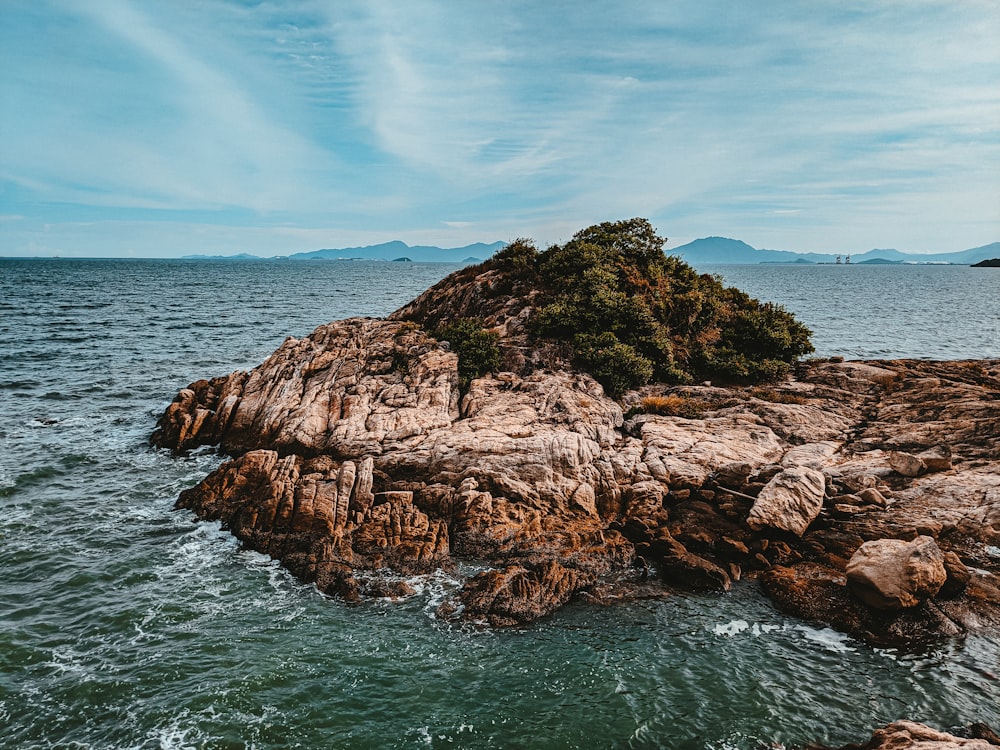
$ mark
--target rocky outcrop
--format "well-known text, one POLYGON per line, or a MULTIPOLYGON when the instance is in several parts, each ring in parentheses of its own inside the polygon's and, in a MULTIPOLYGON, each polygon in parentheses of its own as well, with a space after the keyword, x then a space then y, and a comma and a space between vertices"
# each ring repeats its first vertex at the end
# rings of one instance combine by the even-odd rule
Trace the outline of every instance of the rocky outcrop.
POLYGON ((1000 737, 991 728, 984 724, 975 724, 962 732, 963 736, 936 730, 924 724, 902 720, 893 722, 883 727, 875 730, 870 740, 861 745, 847 745, 839 750, 995 750, 1000 744, 1000 737))
MULTIPOLYGON (((1000 363, 814 362, 802 366, 794 379, 773 388, 649 387, 616 403, 587 374, 533 369, 484 375, 460 392, 455 354, 410 321, 356 319, 323 325, 305 339, 289 339, 256 369, 189 385, 167 408, 152 438, 154 445, 180 450, 216 444, 233 457, 178 500, 203 518, 219 520, 247 545, 271 555, 325 592, 351 598, 407 595, 406 577, 469 560, 482 566, 442 608, 442 615, 501 625, 525 622, 550 613, 577 596, 623 598, 660 578, 664 593, 674 588, 726 589, 742 578, 760 578, 763 590, 790 613, 824 622, 872 641, 896 643, 954 634, 1000 621, 1000 460, 995 447, 1000 439, 1000 363), (904 545, 917 537, 933 539, 946 580, 912 590, 917 603, 888 611, 848 574, 848 562, 862 549, 904 545), (687 404, 684 417, 643 412, 642 400, 657 396, 687 404), (895 468, 898 453, 922 457, 923 469, 912 476, 895 468)), ((888 586, 874 586, 889 601, 888 586)))

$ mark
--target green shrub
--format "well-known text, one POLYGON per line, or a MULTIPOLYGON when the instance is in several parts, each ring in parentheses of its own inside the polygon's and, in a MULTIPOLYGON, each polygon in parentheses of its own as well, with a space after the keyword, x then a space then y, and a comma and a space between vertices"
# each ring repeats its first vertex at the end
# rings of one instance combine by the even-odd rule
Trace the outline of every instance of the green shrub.
POLYGON ((529 239, 519 238, 498 251, 490 258, 493 266, 519 276, 533 273, 538 256, 538 250, 529 239))
POLYGON ((430 294, 424 307, 410 313, 413 318, 452 343, 459 355, 462 383, 499 366, 498 336, 482 329, 481 317, 519 316, 518 324, 508 327, 515 339, 512 343, 526 352, 525 363, 545 362, 554 367, 572 365, 592 374, 613 396, 652 380, 675 385, 701 380, 752 384, 783 379, 796 359, 812 351, 810 331, 779 305, 762 303, 739 290, 725 287, 719 276, 701 274, 680 259, 663 254, 664 241, 644 218, 598 224, 576 233, 568 242, 539 251, 529 239, 514 240, 482 265, 462 270, 440 284, 458 286, 468 284, 480 273, 491 272, 487 280, 461 295, 430 294))
POLYGON ((588 372, 604 386, 609 395, 616 397, 627 390, 647 383, 652 377, 654 370, 653 363, 648 359, 637 352, 631 345, 621 342, 609 331, 597 335, 589 334, 579 334, 574 337, 576 364, 588 372))
POLYGON ((590 372, 610 393, 617 394, 653 379, 668 383, 686 383, 698 378, 753 383, 782 379, 798 357, 811 351, 810 332, 781 306, 755 300, 739 290, 725 287, 717 276, 700 275, 680 259, 663 255, 664 241, 644 218, 617 222, 608 222, 580 231, 568 242, 532 256, 541 293, 533 324, 536 338, 574 341, 576 365, 590 372))
POLYGON ((461 318, 453 323, 443 327, 433 333, 436 339, 449 341, 452 350, 458 355, 458 367, 460 386, 465 391, 473 379, 489 372, 497 370, 500 365, 499 335, 494 331, 483 328, 482 322, 474 318, 461 318))

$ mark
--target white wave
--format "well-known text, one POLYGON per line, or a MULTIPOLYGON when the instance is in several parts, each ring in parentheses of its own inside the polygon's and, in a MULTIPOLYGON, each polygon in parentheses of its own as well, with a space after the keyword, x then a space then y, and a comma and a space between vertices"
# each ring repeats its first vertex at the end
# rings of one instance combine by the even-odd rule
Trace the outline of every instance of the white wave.
POLYGON ((730 637, 744 633, 748 634, 755 637, 777 631, 782 630, 782 626, 769 623, 750 623, 742 618, 725 623, 718 623, 710 627, 711 632, 715 634, 730 637))
POLYGON ((51 668, 61 675, 69 674, 84 682, 94 679, 92 672, 82 662, 83 655, 78 652, 71 646, 66 644, 54 647, 51 651, 51 657, 49 661, 43 662, 43 666, 51 668))
POLYGON ((717 635, 732 636, 749 630, 750 624, 745 620, 734 620, 728 623, 722 624, 720 623, 713 626, 712 632, 717 635))
POLYGON ((795 630, 802 633, 809 640, 821 646, 826 650, 836 653, 856 652, 857 648, 853 645, 855 640, 850 636, 827 627, 820 628, 799 624, 794 626, 795 630))
MULTIPOLYGON (((160 726, 151 730, 148 738, 157 744, 160 750, 193 750, 198 747, 202 747, 210 738, 194 726, 189 713, 186 709, 180 716, 173 717, 166 725, 160 726)), ((135 747, 148 747, 147 742, 135 747)))

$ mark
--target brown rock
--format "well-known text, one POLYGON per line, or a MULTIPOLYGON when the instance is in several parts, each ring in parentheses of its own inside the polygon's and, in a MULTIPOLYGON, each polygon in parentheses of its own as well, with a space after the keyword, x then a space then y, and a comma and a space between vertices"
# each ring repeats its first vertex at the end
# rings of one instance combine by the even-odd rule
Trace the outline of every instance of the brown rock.
POLYGON ((825 479, 823 474, 817 470, 798 466, 785 469, 777 475, 762 489, 750 511, 747 521, 750 528, 758 530, 767 527, 779 529, 801 536, 821 511, 825 494, 825 479))
POLYGON ((894 611, 872 609, 850 594, 847 588, 844 573, 835 567, 811 562, 800 562, 790 566, 774 566, 760 574, 760 582, 765 592, 782 611, 807 620, 824 623, 875 645, 894 646, 909 646, 958 635, 965 631, 952 619, 951 612, 947 616, 934 606, 924 603, 909 609, 894 611))
POLYGON ((884 495, 877 489, 873 487, 870 487, 859 491, 858 496, 863 503, 885 507, 888 501, 884 495))
MULTIPOLYGON (((996 412, 997 371, 976 363, 889 362, 805 364, 788 390, 801 397, 791 404, 773 403, 744 389, 691 386, 684 393, 717 404, 698 419, 641 415, 624 423, 622 409, 586 374, 550 368, 536 353, 518 349, 526 340, 530 306, 485 305, 476 293, 494 276, 438 287, 392 320, 353 319, 323 325, 304 339, 289 339, 255 370, 192 383, 167 407, 152 438, 153 444, 178 450, 217 444, 234 457, 178 501, 204 518, 220 520, 248 545, 274 556, 300 577, 344 598, 407 595, 394 581, 471 557, 494 569, 467 582, 451 609, 494 624, 518 622, 552 612, 579 592, 611 590, 638 575, 630 567, 638 553, 660 568, 674 585, 724 589, 735 575, 754 575, 775 565, 821 564, 843 578, 846 559, 866 540, 931 531, 981 570, 964 596, 877 615, 849 595, 842 580, 821 608, 820 585, 798 585, 815 617, 873 640, 946 632, 950 622, 989 622, 998 564, 980 550, 1000 543, 1000 418, 996 412), (518 370, 477 378, 459 392, 456 355, 402 316, 433 322, 445 302, 461 313, 479 316, 503 337, 504 358, 518 370), (957 469, 904 478, 885 467, 887 452, 919 452, 929 469, 927 450, 945 443, 964 457, 957 469), (840 502, 842 512, 816 517, 828 484, 833 495, 855 494, 865 505, 840 502), (895 487, 891 508, 884 503, 885 484, 895 487), (837 613, 845 608, 862 613, 854 621, 837 613)), ((948 561, 944 595, 961 588, 961 568, 948 561)))
POLYGON ((670 582, 694 589, 702 589, 728 591, 731 586, 731 578, 728 572, 721 567, 702 557, 686 551, 661 557, 660 566, 663 578, 670 582))
POLYGON ((484 621, 496 626, 505 626, 528 622, 553 612, 564 605, 576 591, 593 583, 594 578, 574 569, 568 568, 556 561, 550 560, 545 562, 511 566, 505 569, 483 572, 471 579, 462 590, 460 597, 466 618, 484 621))
POLYGON ((972 573, 955 552, 949 551, 944 553, 944 558, 943 562, 946 573, 946 580, 939 593, 941 597, 950 598, 958 596, 966 590, 972 578, 972 573))
POLYGON ((857 750, 996 750, 996 745, 987 740, 964 738, 936 730, 924 724, 903 720, 893 722, 882 728, 875 730, 870 740, 857 750))
POLYGON ((877 609, 896 610, 915 606, 924 600, 937 594, 947 578, 943 554, 931 537, 920 536, 909 542, 896 539, 881 539, 864 543, 852 557, 847 566, 847 583, 851 592, 869 606, 877 609))
POLYGON ((923 462, 927 470, 932 472, 943 471, 947 471, 952 469, 952 452, 950 447, 946 445, 939 445, 919 453, 917 457, 923 462))
POLYGON ((916 477, 922 474, 927 470, 927 466, 921 458, 907 453, 899 452, 892 452, 889 456, 888 461, 891 468, 898 473, 906 477, 916 477))

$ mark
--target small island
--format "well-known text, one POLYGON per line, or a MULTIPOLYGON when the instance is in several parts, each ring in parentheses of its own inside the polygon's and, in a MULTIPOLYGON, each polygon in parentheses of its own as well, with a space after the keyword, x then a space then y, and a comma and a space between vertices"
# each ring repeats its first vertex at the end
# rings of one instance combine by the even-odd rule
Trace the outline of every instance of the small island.
POLYGON ((180 497, 177 505, 222 523, 250 547, 277 558, 301 579, 348 600, 409 596, 407 577, 472 561, 480 568, 439 611, 439 615, 508 627, 546 616, 572 601, 608 602, 693 588, 726 591, 737 579, 757 579, 762 592, 789 614, 822 622, 876 644, 911 644, 1000 624, 1000 459, 997 455, 1000 362, 800 360, 811 350, 809 331, 781 306, 759 302, 661 252, 663 241, 643 219, 582 229, 569 243, 542 251, 519 239, 480 265, 458 270, 386 319, 355 318, 322 325, 305 339, 289 339, 255 370, 196 382, 181 391, 160 420, 151 443, 179 451, 216 444, 233 458, 180 497))
POLYGON ((1000 258, 994 258, 992 259, 988 259, 972 264, 971 268, 972 267, 978 268, 991 267, 1000 267, 1000 258))

